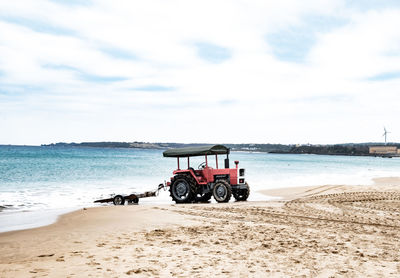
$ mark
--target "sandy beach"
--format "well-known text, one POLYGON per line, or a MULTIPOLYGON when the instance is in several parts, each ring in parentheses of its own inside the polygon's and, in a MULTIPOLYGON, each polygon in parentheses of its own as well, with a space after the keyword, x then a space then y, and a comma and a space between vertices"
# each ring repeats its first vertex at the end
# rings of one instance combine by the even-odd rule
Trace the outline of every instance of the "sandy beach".
POLYGON ((398 277, 400 273, 400 189, 400 178, 381 178, 375 180, 373 185, 361 186, 331 185, 271 190, 262 191, 265 195, 282 197, 280 201, 258 202, 231 202, 227 204, 199 204, 151 206, 145 205, 117 207, 113 206, 83 209, 62 216, 55 224, 34 229, 10 232, 0 234, 0 277, 218 277, 398 277))

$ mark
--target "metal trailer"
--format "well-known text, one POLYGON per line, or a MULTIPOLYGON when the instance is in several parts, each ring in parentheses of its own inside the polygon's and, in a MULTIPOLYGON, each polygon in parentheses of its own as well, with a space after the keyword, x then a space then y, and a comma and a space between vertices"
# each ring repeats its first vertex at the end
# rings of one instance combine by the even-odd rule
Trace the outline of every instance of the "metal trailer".
POLYGON ((124 205, 126 200, 129 203, 133 204, 137 204, 139 203, 139 199, 142 198, 158 196, 160 190, 166 187, 165 186, 164 184, 159 184, 157 190, 144 192, 145 193, 134 193, 129 195, 117 194, 109 198, 96 200, 94 203, 107 203, 111 202, 115 205, 124 205))

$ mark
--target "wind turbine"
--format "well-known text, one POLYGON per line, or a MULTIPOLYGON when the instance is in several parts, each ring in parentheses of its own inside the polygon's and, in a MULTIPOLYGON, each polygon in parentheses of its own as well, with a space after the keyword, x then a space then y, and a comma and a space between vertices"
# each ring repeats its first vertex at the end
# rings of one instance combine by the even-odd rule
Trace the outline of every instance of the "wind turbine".
POLYGON ((383 137, 385 137, 385 146, 387 143, 387 134, 392 132, 387 131, 385 127, 384 128, 384 132, 383 137))

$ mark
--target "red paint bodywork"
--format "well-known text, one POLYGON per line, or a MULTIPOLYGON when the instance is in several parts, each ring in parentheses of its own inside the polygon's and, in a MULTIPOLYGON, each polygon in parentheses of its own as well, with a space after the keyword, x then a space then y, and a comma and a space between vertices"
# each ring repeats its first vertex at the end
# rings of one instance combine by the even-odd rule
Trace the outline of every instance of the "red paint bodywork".
MULTIPOLYGON (((198 170, 184 169, 186 170, 180 169, 179 157, 177 158, 178 164, 178 169, 172 172, 174 175, 179 174, 188 173, 196 180, 198 184, 202 185, 206 185, 209 183, 215 182, 215 175, 229 175, 229 181, 231 185, 238 185, 238 161, 235 160, 236 168, 226 168, 218 169, 218 159, 216 154, 216 165, 217 169, 208 166, 208 160, 206 155, 205 158, 206 166, 203 170, 198 170)), ((168 187, 172 182, 167 182, 168 187)), ((189 167, 189 157, 188 159, 188 169, 189 167)))
POLYGON ((195 170, 194 174, 192 170, 177 170, 173 171, 173 175, 184 173, 189 173, 193 176, 192 177, 196 179, 197 183, 200 184, 205 185, 211 182, 215 182, 215 178, 214 180, 215 175, 229 175, 230 177, 230 184, 232 185, 236 185, 237 183, 237 169, 214 169, 210 167, 206 167, 205 169, 201 170, 195 170))

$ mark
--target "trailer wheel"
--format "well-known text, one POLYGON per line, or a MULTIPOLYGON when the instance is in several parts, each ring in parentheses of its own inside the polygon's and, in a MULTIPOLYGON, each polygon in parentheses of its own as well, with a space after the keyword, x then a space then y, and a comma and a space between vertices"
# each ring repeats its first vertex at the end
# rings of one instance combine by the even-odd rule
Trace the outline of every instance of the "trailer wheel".
POLYGON ((124 205, 125 201, 124 197, 121 195, 116 195, 113 199, 114 206, 115 205, 124 205))
POLYGON ((232 194, 232 190, 230 185, 229 184, 229 183, 224 180, 219 180, 221 181, 217 181, 213 189, 213 195, 215 200, 220 203, 225 202, 229 202, 230 199, 232 194))
POLYGON ((236 201, 246 201, 249 196, 250 193, 250 189, 248 184, 246 181, 245 186, 246 184, 246 189, 243 189, 239 190, 233 194, 236 201))
POLYGON ((179 175, 175 176, 173 181, 170 187, 170 194, 173 200, 177 203, 189 203, 193 201, 194 197, 194 191, 195 185, 191 179, 185 175, 179 175))

